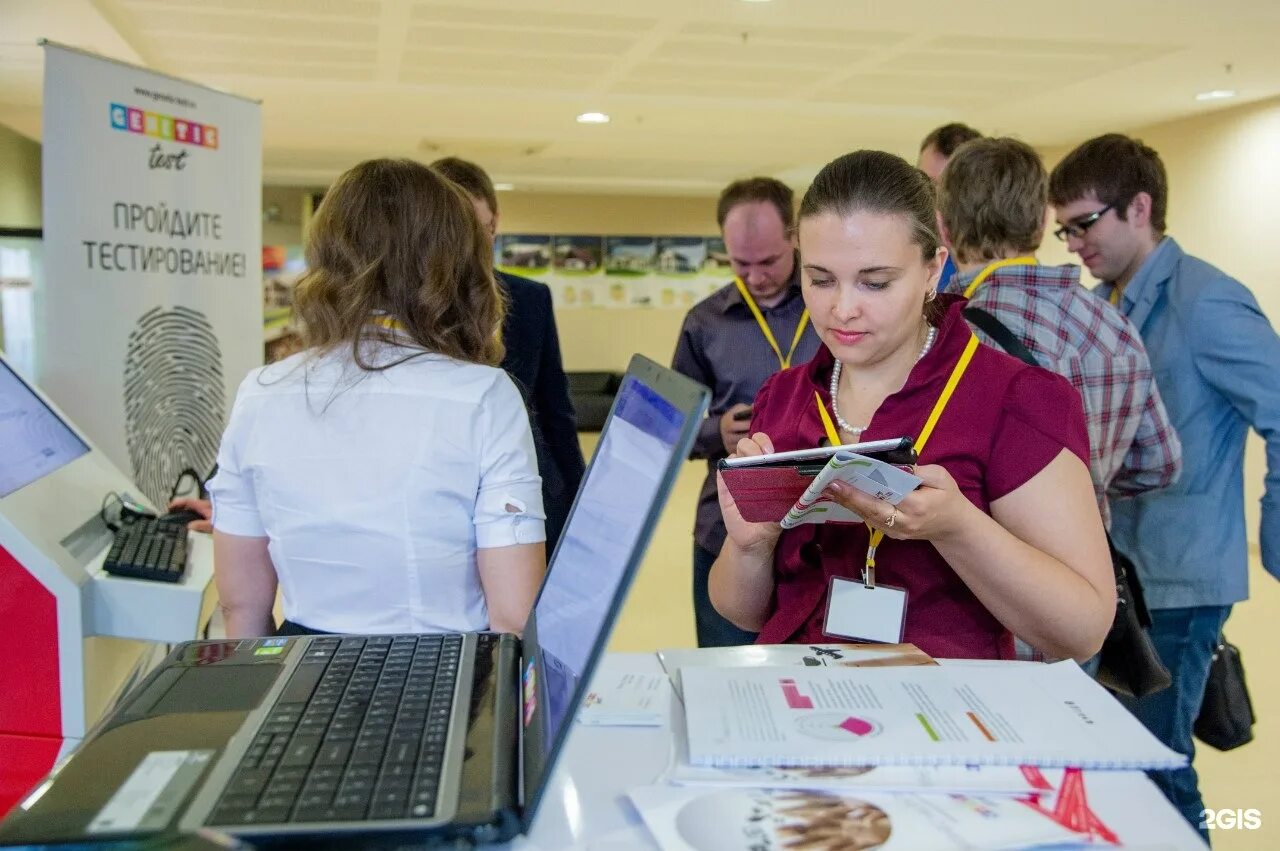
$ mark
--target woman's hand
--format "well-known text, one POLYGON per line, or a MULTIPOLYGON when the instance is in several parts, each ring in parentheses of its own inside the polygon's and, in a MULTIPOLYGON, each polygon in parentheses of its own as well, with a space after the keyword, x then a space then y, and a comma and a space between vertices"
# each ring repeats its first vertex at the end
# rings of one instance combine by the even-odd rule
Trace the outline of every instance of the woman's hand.
POLYGON ((188 530, 198 532, 211 533, 213 529, 211 520, 212 514, 212 505, 210 500, 195 498, 174 498, 167 506, 168 512, 189 511, 199 514, 202 519, 190 521, 187 525, 188 530))
MULTIPOLYGON (((725 484, 722 475, 717 472, 718 497, 728 536, 740 549, 747 552, 769 550, 775 546, 782 530, 778 522, 755 523, 744 520, 725 484)), ((742 438, 737 445, 737 451, 728 457, 744 457, 771 453, 775 450, 769 436, 759 432, 751 436, 742 438)))
POLYGON ((833 500, 863 517, 872 527, 883 530, 886 536, 897 539, 938 541, 953 534, 963 526, 966 514, 976 508, 960 491, 953 477, 940 465, 923 465, 915 468, 914 474, 923 481, 916 490, 909 494, 896 506, 865 493, 843 482, 833 482, 826 490, 833 500))

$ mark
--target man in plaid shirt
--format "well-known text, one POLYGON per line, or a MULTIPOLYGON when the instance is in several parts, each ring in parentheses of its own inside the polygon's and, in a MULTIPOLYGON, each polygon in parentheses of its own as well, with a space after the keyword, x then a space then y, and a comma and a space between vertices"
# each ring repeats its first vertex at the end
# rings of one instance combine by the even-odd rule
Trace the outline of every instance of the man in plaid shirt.
MULTIPOLYGON (((1091 446, 1090 469, 1104 525, 1110 527, 1109 497, 1121 499, 1175 483, 1181 471, 1181 447, 1155 383, 1149 359, 1137 328, 1113 306, 1079 285, 1079 266, 1038 266, 1033 255, 1042 240, 1046 220, 1048 176, 1037 153, 1026 144, 1010 138, 977 139, 959 147, 943 172, 939 186, 939 214, 943 237, 955 256, 958 272, 946 291, 967 295, 970 305, 992 314, 1026 346, 1041 365, 1067 378, 1081 392, 1091 446)), ((983 343, 993 343, 983 332, 974 329, 983 343)))

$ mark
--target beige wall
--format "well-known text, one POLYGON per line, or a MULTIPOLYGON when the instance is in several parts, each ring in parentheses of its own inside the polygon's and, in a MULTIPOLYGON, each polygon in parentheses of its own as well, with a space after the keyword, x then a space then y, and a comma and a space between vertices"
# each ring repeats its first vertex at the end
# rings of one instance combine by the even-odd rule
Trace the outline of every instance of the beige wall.
POLYGON ((21 228, 39 228, 41 224, 41 150, 39 144, 17 133, 4 125, 0 125, 0 227, 21 228))
POLYGON ((513 233, 525 232, 569 234, 704 236, 717 233, 714 196, 705 198, 504 192, 498 195, 501 214, 500 230, 513 233))
MULTIPOLYGON (((1280 207, 1280 98, 1184 120, 1154 125, 1128 131, 1158 151, 1165 163, 1170 182, 1168 231, 1182 247, 1237 278, 1252 291, 1274 326, 1280 327, 1280 254, 1273 243, 1280 207)), ((1262 440, 1251 434, 1246 453, 1246 512, 1249 541, 1257 546, 1259 506, 1266 466, 1262 440)), ((1057 241, 1049 237, 1040 255, 1045 262, 1068 262, 1073 259, 1057 241)), ((1050 168, 1066 153, 1067 148, 1043 151, 1050 168)))
MULTIPOLYGON (((705 235, 717 233, 714 198, 577 195, 514 192, 500 194, 501 228, 508 232, 581 233, 612 235, 705 235)), ((557 311, 557 321, 566 369, 574 371, 605 369, 623 371, 633 353, 639 352, 661 363, 669 363, 685 311, 679 309, 611 310, 600 308, 557 311)))
MULTIPOLYGON (((561 234, 576 233, 611 235, 706 235, 716 233, 715 198, 705 198, 516 192, 499 193, 500 229, 512 233, 527 232, 561 234)), ((565 365, 569 371, 624 370, 632 354, 638 351, 661 363, 669 363, 685 311, 657 308, 645 310, 580 309, 558 311, 557 320, 565 365)), ((264 244, 300 243, 305 195, 318 190, 288 187, 265 187, 263 203, 277 205, 282 213, 279 222, 264 224, 264 244)))

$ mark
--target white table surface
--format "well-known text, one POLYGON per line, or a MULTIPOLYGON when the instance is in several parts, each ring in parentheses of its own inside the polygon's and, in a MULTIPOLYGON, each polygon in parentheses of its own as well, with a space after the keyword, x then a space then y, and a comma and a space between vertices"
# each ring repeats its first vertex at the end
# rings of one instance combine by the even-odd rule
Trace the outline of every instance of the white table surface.
MULTIPOLYGON (((530 836, 518 838, 507 847, 521 851, 577 849, 605 851, 658 848, 626 795, 629 788, 660 783, 671 762, 674 749, 673 729, 684 722, 680 703, 669 693, 671 710, 663 727, 590 727, 575 723, 560 763, 555 770, 530 836)), ((1086 793, 1090 805, 1099 818, 1122 839, 1125 848, 1176 851, 1206 848, 1198 836, 1142 772, 1094 772, 1085 772, 1086 793)), ((663 672, 654 654, 607 654, 597 675, 613 675, 629 672, 651 674, 663 672)), ((1056 785, 1062 772, 1045 770, 1046 777, 1056 785)), ((1096 849, 1110 846, 1095 844, 1078 847, 1096 849)))

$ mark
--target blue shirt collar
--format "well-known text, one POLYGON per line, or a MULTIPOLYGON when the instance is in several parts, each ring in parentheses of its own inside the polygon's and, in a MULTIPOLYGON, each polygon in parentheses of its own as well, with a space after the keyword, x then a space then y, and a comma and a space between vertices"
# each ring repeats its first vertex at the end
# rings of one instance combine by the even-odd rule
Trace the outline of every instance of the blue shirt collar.
MULTIPOLYGON (((1182 250, 1173 238, 1165 236, 1140 267, 1123 292, 1120 306, 1126 315, 1138 304, 1153 297, 1155 288, 1171 277, 1177 262, 1183 254, 1182 250)), ((1105 295, 1109 298, 1115 287, 1115 282, 1106 282, 1105 287, 1105 295)))

